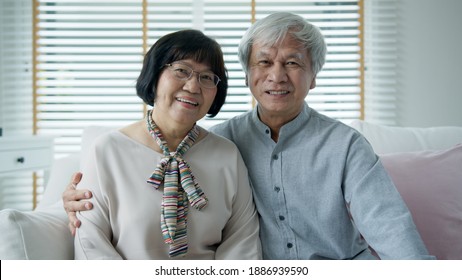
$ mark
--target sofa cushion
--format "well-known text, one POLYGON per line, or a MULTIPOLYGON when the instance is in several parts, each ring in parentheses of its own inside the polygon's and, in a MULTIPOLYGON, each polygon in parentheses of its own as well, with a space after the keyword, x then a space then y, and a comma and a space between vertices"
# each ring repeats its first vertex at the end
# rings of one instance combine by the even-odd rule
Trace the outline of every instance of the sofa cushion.
POLYGON ((73 245, 73 238, 67 226, 67 216, 60 202, 41 211, 21 211, 10 209, 0 211, 0 227, 3 231, 0 235, 0 259, 5 260, 45 259, 49 260, 60 259, 73 259, 74 252, 73 245))
POLYGON ((447 126, 423 128, 405 127, 397 127, 374 124, 359 120, 355 120, 349 125, 364 135, 371 145, 377 154, 393 153, 417 151, 428 150, 440 150, 449 148, 457 144, 462 142, 462 127, 447 126))
POLYGON ((55 159, 52 165, 51 170, 43 196, 38 205, 36 210, 41 210, 62 200, 62 194, 65 189, 70 181, 73 173, 79 171, 80 154, 72 154, 61 158, 55 159))
POLYGON ((385 168, 388 172, 408 207, 421 236, 430 253, 440 259, 462 259, 462 143, 449 149, 440 151, 427 151, 387 154, 380 157, 385 168))

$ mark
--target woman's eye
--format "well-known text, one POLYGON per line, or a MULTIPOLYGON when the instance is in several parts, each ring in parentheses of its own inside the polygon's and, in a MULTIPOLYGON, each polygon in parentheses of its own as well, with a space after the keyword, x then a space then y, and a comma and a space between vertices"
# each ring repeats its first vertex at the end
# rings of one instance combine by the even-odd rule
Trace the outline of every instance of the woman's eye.
POLYGON ((176 71, 183 74, 188 74, 188 70, 182 68, 178 68, 174 71, 176 71))
POLYGON ((215 78, 211 75, 205 74, 201 76, 201 79, 209 81, 213 81, 214 79, 215 78))

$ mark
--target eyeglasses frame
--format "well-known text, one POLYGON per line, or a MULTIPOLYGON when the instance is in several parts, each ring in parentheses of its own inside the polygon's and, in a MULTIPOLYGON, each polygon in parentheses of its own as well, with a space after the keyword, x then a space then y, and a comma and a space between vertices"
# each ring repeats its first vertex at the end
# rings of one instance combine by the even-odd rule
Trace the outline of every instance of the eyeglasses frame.
POLYGON ((191 75, 190 73, 189 77, 182 79, 178 77, 174 74, 175 78, 179 79, 177 80, 185 81, 190 80, 194 73, 196 73, 198 74, 197 79, 199 83, 202 87, 212 89, 212 88, 216 88, 221 80, 219 76, 212 72, 209 73, 211 73, 216 77, 217 81, 215 84, 215 86, 211 87, 204 86, 201 82, 201 74, 205 72, 199 72, 194 70, 189 66, 185 64, 177 62, 172 62, 174 63, 168 63, 164 65, 164 67, 168 67, 170 70, 174 65, 175 64, 179 64, 190 69, 191 71, 191 75))

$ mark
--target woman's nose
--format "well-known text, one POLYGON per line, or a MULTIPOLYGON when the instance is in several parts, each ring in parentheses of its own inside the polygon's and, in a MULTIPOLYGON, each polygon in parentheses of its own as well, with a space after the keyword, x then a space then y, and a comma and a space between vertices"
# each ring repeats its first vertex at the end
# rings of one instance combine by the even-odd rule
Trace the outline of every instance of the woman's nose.
POLYGON ((199 82, 199 78, 198 73, 193 72, 190 78, 185 81, 184 89, 189 91, 192 93, 199 93, 201 90, 201 86, 199 82))

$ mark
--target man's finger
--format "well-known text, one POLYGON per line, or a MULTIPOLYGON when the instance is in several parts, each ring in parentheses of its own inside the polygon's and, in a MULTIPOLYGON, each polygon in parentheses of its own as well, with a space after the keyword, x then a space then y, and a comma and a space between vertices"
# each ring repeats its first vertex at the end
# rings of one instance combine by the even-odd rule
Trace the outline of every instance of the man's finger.
POLYGON ((80 211, 84 211, 92 209, 93 207, 92 203, 87 201, 69 201, 65 203, 64 207, 68 213, 68 215, 72 212, 74 212, 74 216, 75 216, 75 212, 80 211))
POLYGON ((66 190, 63 194, 62 197, 65 204, 69 201, 76 201, 84 199, 88 199, 92 197, 92 193, 90 191, 86 190, 80 190, 68 189, 70 190, 66 190))
POLYGON ((82 174, 81 172, 77 172, 73 174, 71 178, 71 181, 68 188, 76 189, 78 182, 79 184, 82 178, 82 174))
POLYGON ((72 223, 70 222, 69 221, 68 226, 70 231, 73 236, 75 236, 76 230, 76 229, 72 223))
POLYGON ((76 228, 80 227, 81 223, 81 221, 77 218, 76 213, 77 212, 69 212, 68 215, 69 221, 72 226, 76 228))

